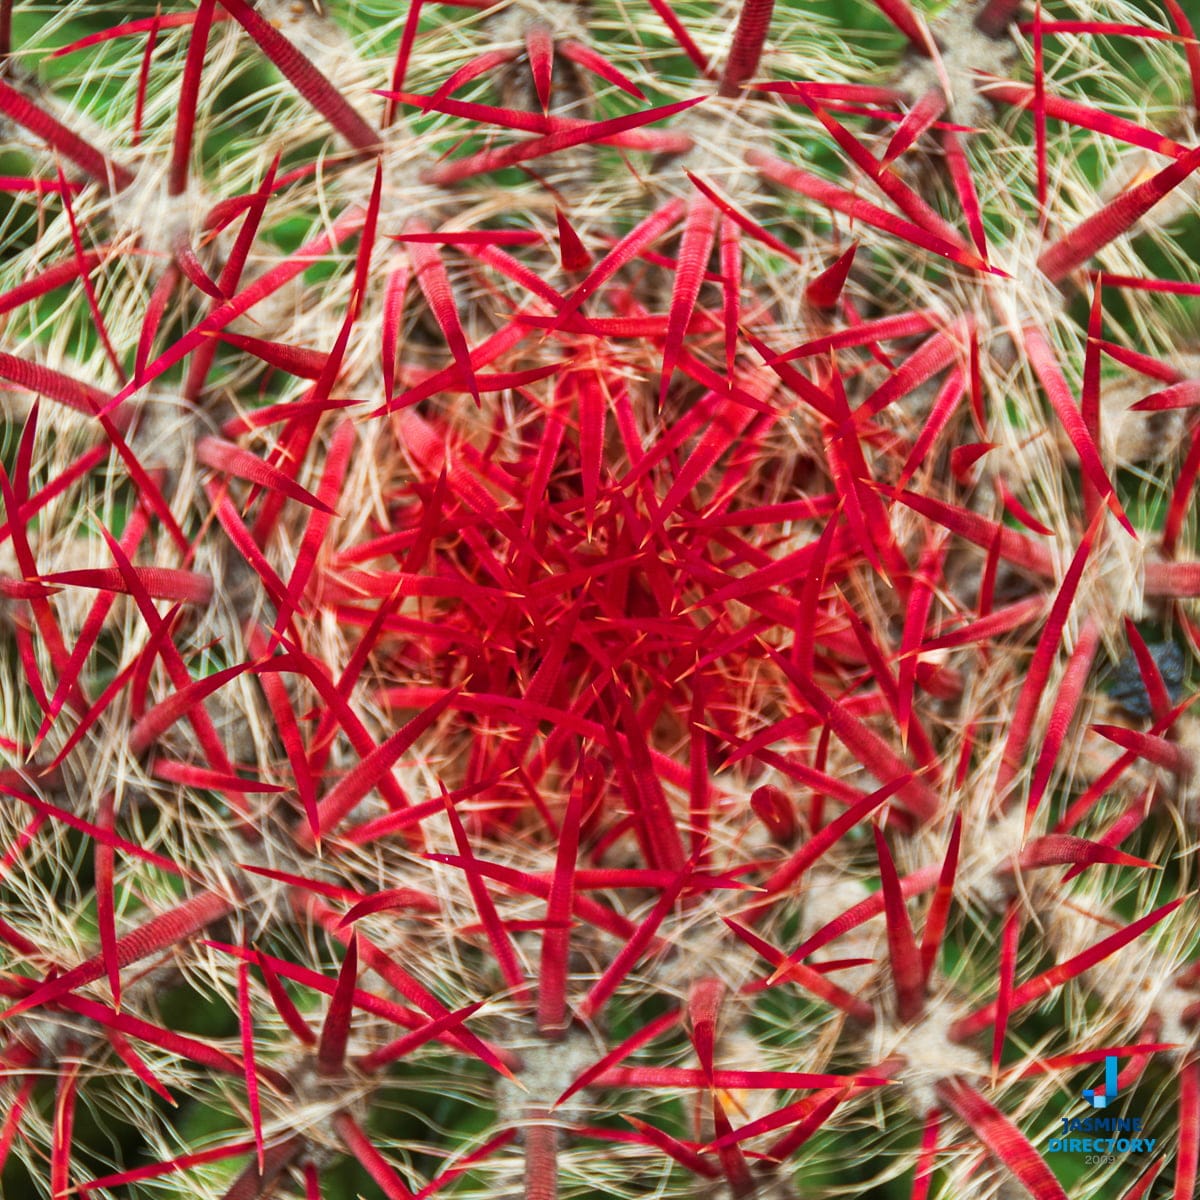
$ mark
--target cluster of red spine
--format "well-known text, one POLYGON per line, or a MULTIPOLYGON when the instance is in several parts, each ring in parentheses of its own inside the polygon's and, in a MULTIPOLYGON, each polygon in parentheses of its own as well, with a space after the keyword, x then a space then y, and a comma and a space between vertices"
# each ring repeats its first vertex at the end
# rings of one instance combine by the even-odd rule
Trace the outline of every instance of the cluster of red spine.
MULTIPOLYGON (((629 1141, 737 1197, 760 1194, 855 1097, 903 1087, 907 1062, 861 1058, 874 1024, 923 1021, 953 906, 965 826, 955 801, 986 748, 998 746, 991 813, 1025 812, 1021 851, 985 869, 1002 882, 1035 870, 1152 867, 1119 847, 1170 803, 1166 784, 1096 828, 1097 805, 1138 762, 1186 779, 1192 755, 1172 734, 1191 699, 1175 704, 1132 619, 1125 626, 1153 710, 1149 726, 1095 725, 1123 754, 1047 824, 1050 788, 1098 666, 1103 614, 1079 611, 1088 563, 1114 538, 1155 539, 1142 593, 1186 634, 1200 571, 1181 538, 1200 461, 1200 427, 1193 427, 1160 533, 1134 528, 1101 445, 1101 361, 1105 354, 1152 381, 1143 412, 1195 408, 1200 390, 1173 365, 1106 340, 1106 300, 1114 291, 1200 294, 1197 283, 1107 274, 1092 263, 1200 167, 1200 150, 1046 88, 1042 39, 1063 35, 1148 37, 1142 27, 1035 18, 1032 83, 976 75, 981 98, 1034 114, 1038 202, 1048 205, 1047 122, 1088 130, 1168 160, 1075 226, 1048 235, 1036 261, 1044 280, 1091 299, 1080 396, 1046 331, 1032 320, 1010 331, 1079 465, 1080 521, 1063 570, 1049 529, 999 476, 993 513, 971 506, 991 445, 982 310, 858 311, 847 282, 880 239, 939 261, 985 295, 993 265, 970 157, 972 131, 952 122, 943 92, 757 78, 773 4, 746 0, 722 68, 715 67, 664 0, 650 4, 696 69, 696 96, 658 106, 602 51, 530 17, 521 48, 485 51, 424 96, 403 90, 422 9, 412 5, 376 125, 247 0, 201 0, 195 9, 131 21, 62 49, 66 54, 115 38, 145 38, 132 145, 136 146, 159 32, 190 25, 167 193, 187 193, 209 35, 231 19, 351 150, 343 169, 376 158, 372 189, 307 244, 255 274, 246 271, 261 234, 314 167, 271 163, 257 190, 216 204, 196 236, 178 235, 149 298, 133 355, 113 344, 98 283, 120 248, 73 218, 82 190, 132 188, 136 171, 78 134, 26 83, 0 77, 0 113, 52 152, 56 173, 3 180, 5 190, 70 216, 73 254, 0 295, 5 314, 71 285, 92 315, 116 388, 105 391, 29 353, 0 352, 5 391, 36 396, 0 488, 16 574, 0 581, 14 654, 41 725, 32 740, 7 736, 3 794, 29 814, 0 863, 1 886, 59 823, 83 835, 93 857, 99 948, 80 963, 48 957, 26 911, 0 921, 3 1064, 13 1093, 0 1126, 0 1164, 9 1156, 48 1064, 46 1030, 71 1030, 55 1086, 47 1187, 56 1200, 249 1153, 228 1198, 260 1196, 287 1180, 320 1197, 322 1161, 304 1135, 264 1136, 264 1090, 284 1100, 300 1086, 254 1035, 258 982, 323 1086, 362 1088, 429 1045, 520 1081, 522 1057, 486 1031, 485 996, 454 1010, 364 931, 379 913, 442 911, 432 872, 459 872, 479 922, 461 936, 483 952, 508 1007, 547 1043, 603 1025, 607 1006, 672 949, 671 920, 707 906, 728 947, 749 946, 765 965, 738 1000, 784 986, 828 1007, 860 1063, 848 1072, 723 1067, 719 1027, 730 998, 720 961, 698 961, 685 999, 601 1054, 560 1096, 531 1096, 529 1110, 420 1186, 376 1148, 353 1105, 334 1105, 327 1129, 392 1200, 431 1196, 521 1142, 527 1198, 556 1196, 559 1156, 568 1141, 629 1141), (558 210, 553 238, 527 226, 465 228, 421 214, 385 228, 388 136, 414 107, 492 134, 487 147, 431 164, 423 174, 452 213, 456 187, 581 146, 659 156, 664 198, 606 240, 558 210), (82 1063, 103 1043, 141 1085, 170 1100, 138 1045, 244 1081, 248 1137, 158 1164, 82 1179, 71 1158, 82 1063), (79 791, 86 745, 121 698, 128 752, 155 780, 220 796, 241 845, 282 847, 292 870, 243 864, 223 888, 196 886, 197 863, 158 854, 124 833, 112 790, 79 791), (758 145, 744 152, 745 175, 844 221, 857 241, 817 265, 749 195, 728 192, 694 156, 696 105, 774 97, 812 112, 851 173, 838 185, 758 145), (138 397, 177 378, 182 399, 202 411, 222 352, 310 383, 301 397, 236 414, 194 444, 204 479, 185 521, 162 468, 133 449, 138 397), (225 956, 235 976, 240 1055, 159 1025, 121 1002, 128 970, 191 948, 225 956), (47 572, 34 555, 37 514, 113 461, 137 496, 119 537, 100 527, 112 565, 47 572), (250 655, 196 679, 186 616, 227 585, 193 568, 199 539, 220 539, 258 581, 270 615, 239 630, 250 655), (339 330, 327 349, 256 337, 230 327, 317 262, 351 255, 353 273, 339 330), (336 977, 219 935, 266 879, 284 886, 287 916, 346 946, 336 977), (771 940, 828 854, 849 844, 870 851, 880 890, 791 947, 771 940), (705 1131, 688 1141, 632 1112, 625 1132, 555 1118, 555 1104, 611 1089, 705 1096, 705 1131), (337 536, 364 424, 385 423, 406 476, 381 498, 374 536, 348 545, 337 536), (231 759, 211 712, 245 675, 259 688, 282 758, 250 768, 231 759), (960 705, 973 661, 1003 652, 1022 672, 1005 726, 984 731, 960 705), (65 405, 95 421, 96 441, 60 476, 34 486, 44 406, 65 405), (766 249, 804 276, 809 337, 788 345, 774 325, 777 296, 746 276, 746 262, 766 249), (118 920, 114 879, 126 858, 179 878, 188 896, 173 908, 118 920), (554 114, 555 65, 564 60, 624 93, 628 112, 595 120, 554 114), (882 917, 887 988, 846 989, 837 975, 864 964, 810 956, 882 917), (144 649, 101 689, 86 671, 119 596, 145 625, 144 649), (385 843, 425 858, 400 879, 328 881, 341 853, 385 843), (454 96, 500 69, 528 70, 538 105, 528 111, 454 96), (377 396, 346 393, 351 340, 366 320, 379 330, 377 396), (404 322, 421 307, 445 341, 441 367, 405 362, 404 322), (958 215, 945 217, 897 163, 935 153, 958 215), (945 857, 901 876, 892 854, 923 830, 942 830, 945 857), (432 795, 409 795, 393 769, 422 755, 451 777, 432 795), (696 1065, 657 1064, 637 1055, 677 1028, 687 1029, 696 1065), (816 429, 820 458, 784 461, 778 443, 796 419, 816 429), (320 615, 333 614, 353 650, 343 670, 321 659, 320 615), (66 630, 54 598, 68 588, 95 593, 81 628, 66 630), (974 555, 982 566, 973 604, 962 603, 946 564, 974 555), (472 346, 462 279, 493 313, 494 331, 472 346), (784 1093, 769 1114, 739 1123, 733 1091, 784 1093), (355 1026, 368 1018, 398 1027, 396 1039, 356 1054, 355 1026), (924 388, 934 393, 915 436, 893 414, 924 388), (466 394, 493 423, 488 437, 467 428, 452 398, 466 394), (895 127, 880 154, 852 119, 862 114, 895 127), (397 720, 381 733, 355 709, 364 692, 397 720), (284 982, 329 997, 317 1027, 284 982), (425 822, 448 823, 455 853, 428 850, 425 822), (509 840, 541 867, 521 871, 491 853, 509 840), (506 917, 509 897, 545 902, 540 920, 506 917), (367 967, 400 999, 357 986, 367 967), (582 975, 572 964, 582 934, 594 962, 582 975), (847 779, 837 746, 875 783, 847 779), (232 235, 222 262, 205 249, 220 231, 232 235), (996 595, 1002 571, 1021 582, 1012 599, 996 595), (279 554, 281 525, 295 531, 295 555, 279 554), (1058 686, 1046 722, 1036 720, 1050 682, 1058 686), (203 312, 173 334, 178 312, 203 312)), ((949 1039, 987 1042, 994 1076, 1020 1013, 1195 902, 1183 894, 1100 935, 1087 950, 1019 979, 1018 954, 1030 917, 1014 883, 995 940, 1000 972, 990 995, 963 1000, 949 1039)), ((938 1079, 915 1162, 913 1200, 931 1193, 942 1130, 951 1116, 1033 1197, 1066 1197, 1050 1166, 975 1077, 938 1079)), ((1106 1052, 1124 1057, 1127 1087, 1155 1053, 1169 1054, 1180 1079, 1172 1200, 1193 1195, 1200 1141, 1200 1058, 1147 1027, 1139 1041, 1045 1058, 1022 1072, 1087 1068, 1106 1052)), ((876 1, 918 57, 940 54, 925 21, 902 0, 876 1)), ((1198 100, 1200 52, 1183 9, 1167 2, 1198 100)), ((1014 6, 991 0, 975 24, 1003 37, 1014 6)), ((1160 1159, 1125 1194, 1147 1196, 1160 1159)), ((0 5, 5 57, 12 4, 0 5)))

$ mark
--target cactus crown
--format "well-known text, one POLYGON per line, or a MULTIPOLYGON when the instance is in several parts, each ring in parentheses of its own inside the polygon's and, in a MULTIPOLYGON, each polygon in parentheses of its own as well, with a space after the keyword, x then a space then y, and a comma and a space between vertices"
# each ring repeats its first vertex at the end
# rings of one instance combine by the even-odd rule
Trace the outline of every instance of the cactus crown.
POLYGON ((3 254, 0 264, 0 1005, 0 1166, 12 1195, 120 1197, 791 1197, 1192 1197, 1200 1148, 1193 676, 1200 569, 1192 495, 1200 464, 1198 302, 1200 45, 1182 0, 811 4, 798 0, 587 2, 176 0, 168 4, 0 3, 3 254), (1137 1113, 1138 1131, 1090 1154, 1052 1140, 1072 1119, 1137 1113))

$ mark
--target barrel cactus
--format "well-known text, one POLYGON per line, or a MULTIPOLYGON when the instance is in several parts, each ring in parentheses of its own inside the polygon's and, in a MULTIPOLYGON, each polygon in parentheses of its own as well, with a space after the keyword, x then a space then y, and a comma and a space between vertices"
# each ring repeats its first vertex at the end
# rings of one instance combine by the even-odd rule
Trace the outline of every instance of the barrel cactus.
POLYGON ((1192 1198, 1200 1153, 1200 916, 1196 888, 1200 540, 1192 498, 1200 464, 1200 41, 1184 1, 698 0, 163 0, 0 1, 0 502, 0 1155, 4 1195, 61 1198, 625 1197, 1192 1198))

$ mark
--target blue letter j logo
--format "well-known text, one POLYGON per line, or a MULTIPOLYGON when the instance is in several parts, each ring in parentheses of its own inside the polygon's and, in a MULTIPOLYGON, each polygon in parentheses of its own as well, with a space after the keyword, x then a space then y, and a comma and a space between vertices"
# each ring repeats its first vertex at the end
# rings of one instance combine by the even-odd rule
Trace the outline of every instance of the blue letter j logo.
POLYGON ((1097 1089, 1085 1089, 1082 1094, 1084 1099, 1093 1107, 1098 1109, 1105 1108, 1117 1094, 1118 1061, 1116 1057, 1108 1056, 1105 1060, 1105 1085, 1103 1090, 1097 1089))

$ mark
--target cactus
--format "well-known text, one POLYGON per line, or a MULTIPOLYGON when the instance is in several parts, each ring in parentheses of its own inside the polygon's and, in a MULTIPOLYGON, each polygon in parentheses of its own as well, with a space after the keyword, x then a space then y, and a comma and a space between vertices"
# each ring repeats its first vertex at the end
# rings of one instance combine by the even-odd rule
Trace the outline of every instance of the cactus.
POLYGON ((1200 1153, 1194 676, 1200 555, 1191 497, 1200 467, 1199 43, 1183 2, 922 0, 684 2, 176 0, 168 4, 0 3, 3 254, 0 264, 0 797, 0 1160, 5 1195, 96 1198, 589 1197, 1193 1197, 1200 1153))

